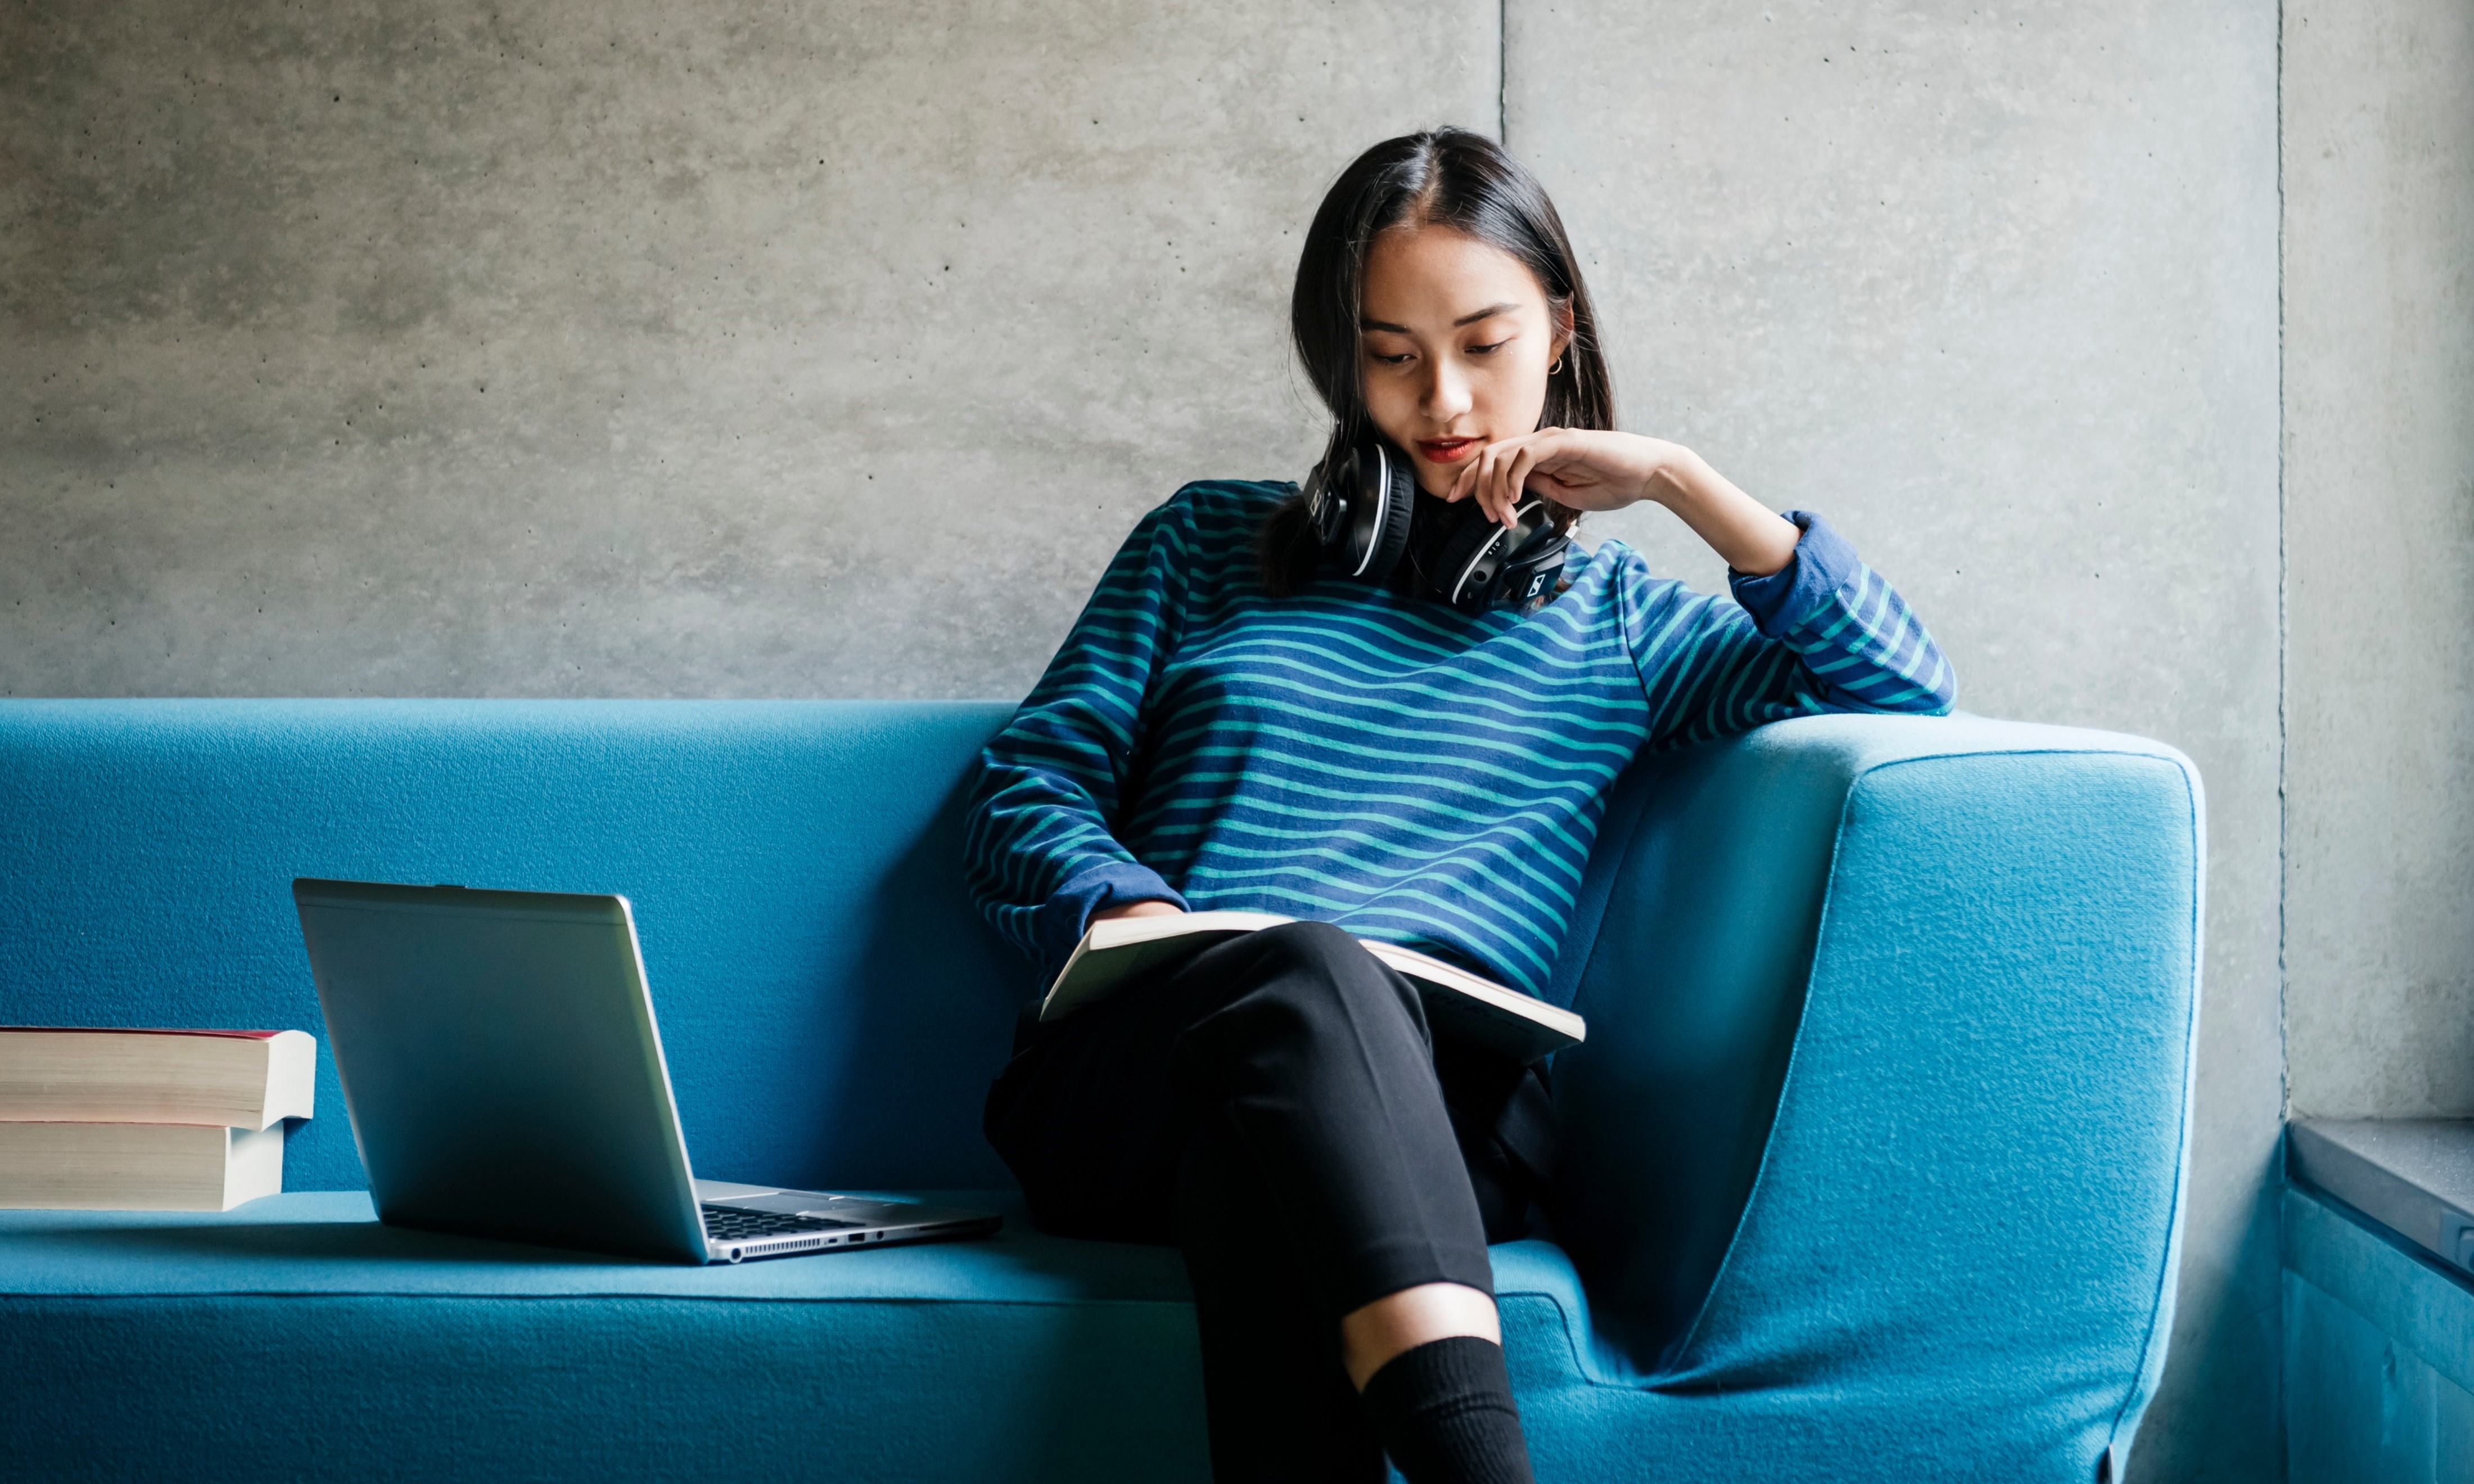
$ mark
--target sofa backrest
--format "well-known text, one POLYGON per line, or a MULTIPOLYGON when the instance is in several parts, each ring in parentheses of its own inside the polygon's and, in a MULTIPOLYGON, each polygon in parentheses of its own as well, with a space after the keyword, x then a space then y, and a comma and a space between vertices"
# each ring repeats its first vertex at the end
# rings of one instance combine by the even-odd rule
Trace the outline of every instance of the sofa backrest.
POLYGON ((356 1188, 363 1183, 288 888, 298 875, 619 894, 631 898, 691 1153, 700 1176, 829 1186, 969 1187, 1010 1184, 977 1127, 984 1088, 1007 1053, 1014 1011, 1031 990, 1030 967, 970 910, 959 875, 960 804, 977 751, 1011 711, 1002 703, 851 702, 0 701, 0 1023, 300 1028, 322 1036, 318 1117, 295 1129, 286 1157, 288 1188, 356 1188))

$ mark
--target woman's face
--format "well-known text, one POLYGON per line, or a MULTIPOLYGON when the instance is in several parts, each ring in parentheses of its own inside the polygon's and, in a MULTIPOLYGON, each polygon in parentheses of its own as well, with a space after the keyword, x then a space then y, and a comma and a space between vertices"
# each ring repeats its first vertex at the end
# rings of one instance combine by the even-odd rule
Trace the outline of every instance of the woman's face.
POLYGON ((1563 338, 1538 278, 1514 255, 1459 231, 1429 226, 1394 227, 1378 234, 1368 254, 1361 305, 1362 381, 1369 414, 1378 429, 1412 459, 1419 485, 1430 493, 1444 494, 1471 458, 1490 442, 1533 431, 1544 407, 1548 366, 1562 354, 1563 338))

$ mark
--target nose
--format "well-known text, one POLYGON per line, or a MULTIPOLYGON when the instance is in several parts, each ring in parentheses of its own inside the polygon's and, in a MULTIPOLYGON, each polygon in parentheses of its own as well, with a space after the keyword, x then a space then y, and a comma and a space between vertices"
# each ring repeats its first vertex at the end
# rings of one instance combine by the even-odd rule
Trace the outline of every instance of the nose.
POLYGON ((1465 371, 1453 356, 1438 356, 1429 359, 1430 371, 1420 398, 1420 412, 1432 425, 1444 425, 1471 408, 1472 402, 1469 383, 1465 371))

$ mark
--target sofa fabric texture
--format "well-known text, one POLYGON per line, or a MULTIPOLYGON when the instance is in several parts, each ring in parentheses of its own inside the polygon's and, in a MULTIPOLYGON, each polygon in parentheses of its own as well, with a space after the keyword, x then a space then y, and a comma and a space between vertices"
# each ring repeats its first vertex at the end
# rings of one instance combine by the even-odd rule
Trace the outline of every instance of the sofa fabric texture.
MULTIPOLYGON (((1540 1478, 2094 1479, 2107 1451, 2119 1470, 2164 1359, 2185 1184, 2204 836, 2198 778, 2180 754, 2132 737, 1967 718, 1817 717, 1641 761, 1617 787, 1547 993, 1589 1017, 1590 1037, 1553 1068, 1570 1152, 1557 1231, 1493 1250, 1510 1364, 1540 1478)), ((699 1176, 830 1187, 1010 1193, 977 1119, 1032 974, 968 907, 960 875, 960 805, 975 754, 1011 710, 994 703, 0 702, 0 1023, 323 1028, 287 887, 295 875, 624 893, 633 903, 691 1157, 699 1176)), ((1173 1251, 1044 1237, 1014 1206, 998 1240, 707 1268, 666 1267, 380 1227, 371 1220, 340 1089, 322 1065, 318 1118, 292 1131, 286 1194, 221 1214, 0 1212, 0 1476, 71 1478, 706 1478, 786 1467, 948 1479, 1201 1479, 1205 1472, 1190 1305, 1173 1251)))

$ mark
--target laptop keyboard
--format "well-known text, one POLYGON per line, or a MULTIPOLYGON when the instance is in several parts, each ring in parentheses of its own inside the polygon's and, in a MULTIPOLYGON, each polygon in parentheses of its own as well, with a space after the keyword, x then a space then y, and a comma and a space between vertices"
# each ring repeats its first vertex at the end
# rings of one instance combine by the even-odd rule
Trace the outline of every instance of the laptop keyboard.
POLYGON ((708 1234, 711 1238, 723 1241, 741 1240, 776 1234, 840 1230, 861 1225, 821 1217, 757 1211, 705 1203, 701 1209, 708 1234))

